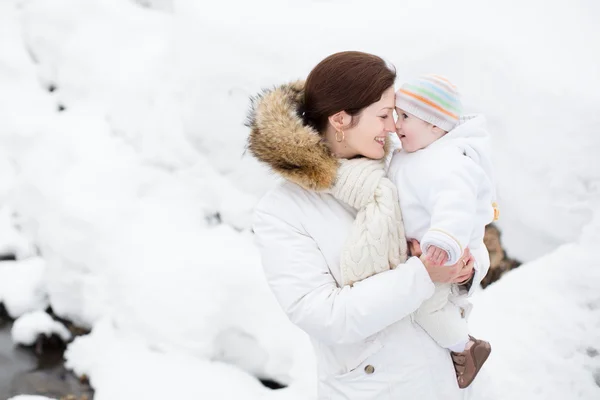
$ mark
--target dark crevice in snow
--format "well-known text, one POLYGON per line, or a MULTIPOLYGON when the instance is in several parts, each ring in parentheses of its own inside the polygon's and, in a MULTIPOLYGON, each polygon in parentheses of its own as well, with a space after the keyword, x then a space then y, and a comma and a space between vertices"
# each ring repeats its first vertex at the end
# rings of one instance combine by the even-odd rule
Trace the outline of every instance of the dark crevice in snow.
POLYGON ((151 8, 151 5, 149 1, 139 0, 134 0, 134 2, 138 4, 140 6, 144 8, 151 8))
POLYGON ((3 303, 0 303, 0 326, 4 324, 5 322, 9 320, 9 317, 6 309, 3 303))
POLYGON ((598 350, 592 347, 588 347, 586 350, 586 354, 590 357, 592 358, 596 357, 600 354, 598 350))
POLYGON ((62 360, 64 352, 66 349, 66 343, 58 335, 54 334, 47 336, 44 334, 40 334, 32 347, 36 356, 38 357, 38 368, 47 368, 59 364, 62 360))
POLYGON ((16 261, 16 256, 17 255, 8 253, 9 254, 0 254, 0 261, 16 261))
POLYGON ((133 2, 137 4, 143 8, 159 11, 166 12, 173 12, 173 7, 172 0, 133 0, 133 2))
POLYGON ((593 374, 594 379, 597 386, 600 387, 600 368, 598 368, 593 374))
MULTIPOLYGON (((269 358, 268 352, 261 346, 256 337, 243 330, 234 327, 230 327, 220 332, 215 341, 214 345, 219 351, 213 361, 223 362, 228 364, 237 366, 253 376, 260 381, 263 386, 273 390, 281 389, 287 387, 287 385, 273 378, 274 377, 264 371, 264 367, 269 358)), ((283 380, 287 380, 284 376, 283 380)))
POLYGON ((600 301, 591 301, 593 302, 589 302, 586 304, 588 308, 589 309, 593 311, 600 309, 600 301))
POLYGON ((51 307, 48 307, 45 311, 55 320, 63 324, 67 328, 74 338, 78 336, 88 335, 92 330, 77 325, 67 319, 62 318, 54 313, 51 307))
POLYGON ((280 383, 276 381, 269 379, 260 379, 260 382, 266 387, 275 390, 286 388, 287 386, 280 383))
POLYGON ((214 214, 207 215, 205 218, 209 226, 215 226, 221 224, 222 222, 221 214, 219 212, 215 212, 214 214))
MULTIPOLYGON (((40 64, 39 59, 35 53, 30 45, 26 42, 25 43, 25 49, 31 60, 34 65, 38 65, 40 64)), ((57 89, 57 85, 51 82, 47 84, 42 84, 46 89, 49 93, 54 93, 57 89)), ((59 103, 57 106, 57 110, 58 112, 62 112, 66 110, 66 109, 65 105, 59 103)))
POLYGON ((39 60, 35 54, 33 50, 29 44, 25 43, 25 48, 32 62, 37 65, 39 64, 39 60))

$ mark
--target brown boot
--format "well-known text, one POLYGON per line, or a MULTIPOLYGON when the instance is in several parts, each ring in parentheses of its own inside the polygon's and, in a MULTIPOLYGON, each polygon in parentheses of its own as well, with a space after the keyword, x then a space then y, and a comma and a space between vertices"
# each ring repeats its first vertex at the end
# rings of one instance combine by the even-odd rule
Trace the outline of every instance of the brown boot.
POLYGON ((472 383, 491 352, 491 347, 489 343, 485 341, 476 339, 471 336, 469 336, 472 342, 473 342, 470 348, 462 352, 451 352, 451 356, 453 360, 457 376, 458 384, 460 388, 466 388, 472 383))

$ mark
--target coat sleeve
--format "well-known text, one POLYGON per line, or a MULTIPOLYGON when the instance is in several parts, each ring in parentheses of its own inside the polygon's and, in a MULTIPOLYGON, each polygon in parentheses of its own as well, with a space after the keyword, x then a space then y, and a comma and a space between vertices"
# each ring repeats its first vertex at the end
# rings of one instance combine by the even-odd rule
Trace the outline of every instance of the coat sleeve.
POLYGON ((455 264, 461 256, 469 241, 477 220, 477 204, 478 188, 483 177, 483 171, 473 160, 465 156, 454 155, 450 157, 438 158, 438 162, 442 161, 442 165, 438 164, 436 168, 428 168, 422 180, 418 182, 420 199, 431 214, 431 224, 429 229, 421 240, 421 246, 424 253, 432 245, 445 250, 448 254, 447 265, 455 264))
POLYGON ((409 315, 417 309, 423 301, 431 297, 434 291, 434 285, 420 260, 414 257, 396 268, 370 277, 352 286, 340 288, 330 273, 327 263, 314 240, 287 215, 283 217, 257 208, 254 226, 255 238, 260 250, 264 271, 269 285, 281 307, 291 321, 311 336, 326 344, 347 344, 361 341, 409 315))

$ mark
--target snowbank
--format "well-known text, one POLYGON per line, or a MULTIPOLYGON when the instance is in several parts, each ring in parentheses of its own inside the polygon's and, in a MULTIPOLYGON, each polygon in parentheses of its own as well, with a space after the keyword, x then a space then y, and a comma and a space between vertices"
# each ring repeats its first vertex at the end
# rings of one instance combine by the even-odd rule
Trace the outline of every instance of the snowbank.
POLYGON ((67 366, 74 369, 77 374, 85 374, 91 378, 90 384, 95 388, 95 399, 102 400, 112 399, 143 398, 151 399, 172 398, 248 399, 268 398, 287 399, 304 399, 308 398, 287 389, 272 391, 261 385, 259 381, 238 368, 222 362, 204 360, 185 353, 175 352, 165 352, 148 346, 134 337, 124 335, 118 331, 106 320, 97 324, 94 330, 89 336, 76 339, 67 351, 67 366))
POLYGON ((490 286, 475 299, 475 307, 470 319, 470 326, 475 336, 487 339, 492 343, 493 351, 486 368, 502 398, 535 399, 594 399, 600 395, 598 381, 600 374, 600 293, 598 289, 600 281, 600 267, 598 258, 592 250, 600 238, 600 212, 586 227, 580 240, 575 243, 562 246, 553 252, 506 274, 500 281, 490 286))
POLYGON ((269 1, 260 2, 267 11, 248 20, 247 15, 261 4, 218 3, 208 14, 203 6, 193 1, 174 1, 168 13, 137 7, 133 2, 53 0, 28 2, 23 14, 24 40, 38 62, 36 73, 44 86, 55 84, 54 100, 70 109, 92 109, 104 117, 112 134, 127 141, 146 163, 173 170, 193 166, 199 158, 205 159, 216 171, 249 193, 260 195, 274 180, 249 157, 242 157, 247 131, 242 125, 250 96, 262 87, 303 76, 325 54, 348 47, 373 51, 395 63, 400 80, 432 69, 452 77, 464 91, 467 109, 488 114, 497 145, 498 186, 502 209, 502 225, 509 250, 520 259, 531 260, 566 242, 574 241, 591 215, 589 196, 598 192, 599 168, 591 168, 595 160, 591 148, 600 148, 600 137, 587 134, 600 122, 594 111, 600 85, 594 66, 600 61, 600 55, 582 44, 597 33, 587 9, 570 6, 570 2, 505 2, 500 6, 489 2, 465 1, 466 14, 452 3, 435 2, 438 13, 423 12, 431 5, 389 2, 367 8, 361 1, 340 11, 339 25, 326 14, 336 8, 336 2, 308 2, 298 5, 269 1), (350 21, 362 20, 353 30, 341 29, 342 21, 350 21), (511 20, 511 35, 505 35, 505 20, 511 20), (557 19, 562 26, 574 26, 578 29, 554 29, 557 19), (399 13, 381 13, 390 6, 399 13), (98 29, 110 21, 111 30, 98 29), (435 26, 444 27, 443 35, 435 26), (544 8, 544 18, 537 12, 544 8), (451 14, 453 23, 446 23, 451 14))

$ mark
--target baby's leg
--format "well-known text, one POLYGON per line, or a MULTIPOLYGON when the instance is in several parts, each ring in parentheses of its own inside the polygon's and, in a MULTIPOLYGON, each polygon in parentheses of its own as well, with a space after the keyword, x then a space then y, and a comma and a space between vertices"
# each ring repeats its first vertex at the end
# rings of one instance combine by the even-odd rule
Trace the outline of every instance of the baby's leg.
POLYGON ((455 352, 460 352, 464 351, 469 341, 469 335, 467 321, 462 317, 460 307, 448 301, 451 291, 451 284, 437 284, 434 295, 429 299, 425 301, 415 313, 415 320, 440 346, 455 352))

